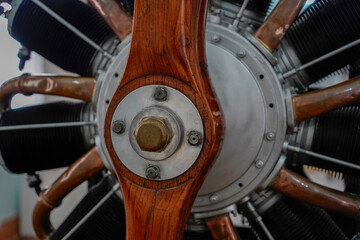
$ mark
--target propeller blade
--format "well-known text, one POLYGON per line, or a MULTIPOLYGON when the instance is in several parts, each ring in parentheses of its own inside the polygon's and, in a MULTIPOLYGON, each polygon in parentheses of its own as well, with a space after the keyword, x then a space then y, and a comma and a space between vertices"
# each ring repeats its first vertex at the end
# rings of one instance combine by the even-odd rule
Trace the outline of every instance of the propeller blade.
POLYGON ((132 18, 130 17, 119 3, 118 1, 114 0, 87 0, 102 17, 108 25, 118 37, 122 40, 131 33, 132 29, 132 18))
POLYGON ((255 36, 267 49, 271 51, 271 52, 275 50, 290 27, 297 17, 307 0, 280 0, 277 5, 266 20, 260 27, 255 34, 255 36))
POLYGON ((305 93, 297 96, 293 97, 293 108, 296 121, 302 121, 302 120, 317 116, 335 109, 349 104, 357 100, 360 96, 360 77, 356 77, 350 80, 327 88, 305 93))
MULTIPOLYGON (((193 203, 206 174, 215 160, 221 145, 223 129, 222 116, 207 74, 204 43, 207 6, 208 0, 142 0, 135 3, 134 26, 130 51, 126 69, 123 77, 112 98, 105 119, 104 134, 105 142, 122 188, 125 203, 127 240, 155 240, 162 239, 181 240, 193 203), (184 173, 168 179, 158 179, 154 180, 140 176, 126 167, 124 158, 120 159, 115 150, 117 146, 112 143, 112 119, 117 107, 123 99, 135 90, 148 85, 163 85, 181 92, 191 100, 201 116, 204 128, 204 133, 203 145, 199 155, 193 165, 188 167, 184 173)), ((174 160, 171 155, 166 161, 174 160)), ((154 121, 159 123, 160 119, 154 121)), ((162 171, 167 166, 163 166, 162 171)))

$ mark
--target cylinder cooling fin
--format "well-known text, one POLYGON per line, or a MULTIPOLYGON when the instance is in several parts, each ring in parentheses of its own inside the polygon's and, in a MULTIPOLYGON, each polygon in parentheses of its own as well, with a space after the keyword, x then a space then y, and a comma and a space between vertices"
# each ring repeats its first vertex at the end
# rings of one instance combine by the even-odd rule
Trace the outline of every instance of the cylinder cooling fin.
MULTIPOLYGON (((36 171, 61 167, 68 166, 88 151, 91 146, 85 141, 84 134, 84 127, 60 127, 58 128, 26 129, 22 130, 4 131, 0 133, 0 152, 7 169, 14 173, 31 173, 36 171)), ((3 113, 0 120, 0 126, 9 126, 31 124, 84 121, 83 117, 86 107, 86 103, 77 103, 59 102, 11 110, 3 113)))
MULTIPOLYGON (((294 23, 288 32, 286 38, 294 50, 301 63, 304 64, 354 41, 360 38, 360 31, 358 30, 360 26, 360 2, 357 0, 318 0, 303 13, 294 23)), ((339 69, 355 62, 359 58, 360 50, 360 46, 358 45, 348 50, 308 68, 306 72, 310 77, 309 84, 318 80, 339 69)))
MULTIPOLYGON (((30 50, 34 51, 63 69, 84 76, 91 76, 92 73, 90 65, 97 52, 95 49, 43 10, 36 5, 30 0, 17 1, 17 2, 9 17, 9 34, 30 50)), ((64 0, 60 1, 42 0, 44 4, 55 12, 89 38, 96 43, 100 45, 114 35, 111 30, 96 11, 90 6, 82 1, 64 0)))
MULTIPOLYGON (((322 116, 317 119, 312 147, 312 151, 359 165, 360 163, 359 157, 360 153, 360 104, 347 106, 322 116)), ((359 171, 314 158, 310 158, 307 163, 309 165, 338 172, 343 173, 344 178, 347 185, 347 190, 360 195, 360 175, 359 171)))
MULTIPOLYGON (((268 229, 272 235, 276 240, 286 240, 291 239, 298 240, 302 240, 306 239, 311 240, 326 240, 330 239, 345 240, 349 239, 342 231, 325 211, 317 207, 306 204, 283 196, 281 199, 277 201, 269 208, 259 213, 268 229)), ((249 217, 253 229, 261 239, 268 239, 264 234, 263 236, 263 231, 255 220, 249 217)))

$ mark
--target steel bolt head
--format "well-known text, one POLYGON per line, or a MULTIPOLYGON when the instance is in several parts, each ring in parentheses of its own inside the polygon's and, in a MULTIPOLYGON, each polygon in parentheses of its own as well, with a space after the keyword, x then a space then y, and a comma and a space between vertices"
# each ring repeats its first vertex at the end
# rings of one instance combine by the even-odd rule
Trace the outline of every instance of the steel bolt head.
POLYGON ((160 174, 160 168, 158 166, 152 165, 150 166, 146 169, 146 177, 150 179, 154 179, 158 177, 160 174))
POLYGON ((212 202, 217 202, 219 200, 219 196, 215 194, 213 195, 211 195, 209 199, 211 203, 212 202))
POLYGON ((167 92, 165 88, 163 87, 158 87, 155 89, 154 96, 155 100, 159 101, 163 101, 167 100, 167 92))
POLYGON ((197 146, 201 144, 202 142, 202 138, 201 133, 195 131, 191 131, 189 135, 188 136, 188 143, 193 146, 197 146))
POLYGON ((237 52, 236 56, 238 57, 236 58, 242 58, 246 57, 246 51, 244 50, 240 50, 242 51, 237 52))
POLYGON ((213 36, 212 36, 211 40, 213 43, 217 43, 220 42, 221 38, 219 37, 221 36, 215 35, 213 36))
POLYGON ((255 162, 255 166, 258 168, 262 168, 264 166, 264 162, 262 160, 258 160, 255 162))
POLYGON ((112 130, 113 132, 119 134, 120 134, 124 133, 125 129, 125 123, 122 121, 118 120, 114 122, 113 121, 112 130))
POLYGON ((266 138, 269 142, 270 141, 274 140, 275 136, 275 133, 271 132, 270 132, 266 134, 266 138))

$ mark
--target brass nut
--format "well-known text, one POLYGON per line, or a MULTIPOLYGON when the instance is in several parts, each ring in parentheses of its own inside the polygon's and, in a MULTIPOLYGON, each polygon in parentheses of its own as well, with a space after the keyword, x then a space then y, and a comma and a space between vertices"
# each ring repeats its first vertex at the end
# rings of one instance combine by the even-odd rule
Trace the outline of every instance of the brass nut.
POLYGON ((153 117, 145 117, 139 123, 135 130, 134 135, 139 146, 141 150, 145 151, 154 152, 161 152, 168 144, 172 136, 171 132, 168 127, 166 123, 165 119, 153 117))

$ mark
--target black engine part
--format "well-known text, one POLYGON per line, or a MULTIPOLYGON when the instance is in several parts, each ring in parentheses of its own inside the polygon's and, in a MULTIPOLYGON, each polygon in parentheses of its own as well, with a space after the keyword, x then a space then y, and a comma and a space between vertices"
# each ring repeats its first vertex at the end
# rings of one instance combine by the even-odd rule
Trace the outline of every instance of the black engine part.
POLYGON ((123 202, 117 193, 111 191, 116 183, 116 180, 111 176, 109 176, 104 178, 101 182, 94 186, 92 188, 57 230, 50 238, 50 240, 61 240, 73 229, 73 233, 66 239, 73 240, 85 239, 90 240, 106 240, 125 239, 125 212, 123 202), (88 214, 89 214, 88 218, 77 228, 74 227, 88 214), (103 202, 99 204, 100 201, 104 201, 103 202), (88 213, 94 211, 90 214, 88 213))
MULTIPOLYGON (((313 142, 311 150, 315 152, 356 164, 360 164, 359 156, 360 154, 360 104, 357 104, 344 107, 319 117, 316 123, 313 142)), ((343 173, 347 186, 347 190, 356 194, 360 188, 360 172, 357 170, 314 158, 310 158, 305 164, 312 166, 343 173)))
MULTIPOLYGON (((284 197, 275 202, 276 203, 263 212, 258 212, 262 217, 264 223, 272 235, 277 240, 286 240, 290 239, 295 240, 326 240, 331 239, 344 240, 348 239, 342 231, 325 211, 317 207, 291 199, 291 198, 284 197)), ((268 239, 263 232, 256 221, 250 216, 249 220, 253 229, 261 239, 268 239)))
POLYGON ((132 15, 134 11, 134 0, 118 0, 119 2, 124 8, 128 13, 132 15))
MULTIPOLYGON (((90 68, 91 63, 97 51, 91 46, 36 5, 30 0, 23 0, 17 8, 13 9, 9 21, 9 34, 29 49, 38 53, 50 61, 62 68, 68 71, 77 73, 83 76, 91 76, 92 72, 90 68)), ((63 0, 59 1, 41 0, 44 4, 71 24, 96 43, 100 45, 114 35, 111 30, 96 11, 89 5, 77 0, 63 0)))
MULTIPOLYGON (((246 8, 247 9, 256 13, 264 19, 267 14, 271 5, 272 5, 272 0, 250 0, 246 8)), ((227 1, 236 4, 243 4, 244 0, 225 0, 227 1)))
MULTIPOLYGON (((360 38, 360 1, 356 0, 318 0, 303 13, 294 23, 288 32, 286 38, 296 53, 302 64, 306 63, 360 38)), ((360 52, 360 44, 350 49, 308 68, 306 72, 310 77, 308 84, 316 81, 341 68, 358 60, 360 52)))
MULTIPOLYGON (((62 127, 58 128, 53 128, 31 129, 8 131, 1 132, 0 137, 0 152, 6 166, 12 173, 31 173, 36 171, 61 167, 68 166, 88 151, 90 146, 85 141, 83 133, 84 127, 62 127)), ((86 107, 86 103, 77 103, 60 102, 11 110, 3 113, 0 120, 0 126, 8 126, 30 124, 68 122, 73 122, 82 121, 82 113, 86 107)))

